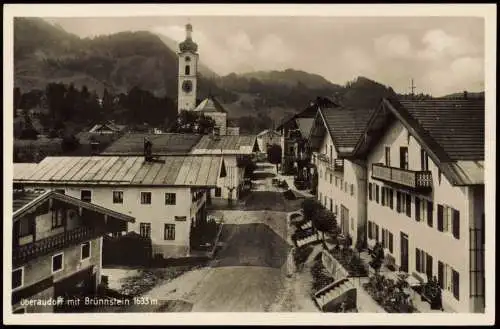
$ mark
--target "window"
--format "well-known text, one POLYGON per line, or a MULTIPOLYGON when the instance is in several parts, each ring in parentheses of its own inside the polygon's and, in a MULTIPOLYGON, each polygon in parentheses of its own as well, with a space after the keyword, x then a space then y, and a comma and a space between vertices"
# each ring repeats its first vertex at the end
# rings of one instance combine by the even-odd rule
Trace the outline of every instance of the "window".
POLYGON ((386 229, 382 229, 382 246, 387 249, 392 253, 393 253, 393 235, 390 231, 386 229))
POLYGON ((416 271, 427 275, 428 279, 432 278, 433 274, 432 265, 433 267, 433 260, 432 256, 422 250, 418 248, 416 248, 416 271))
POLYGON ((222 191, 220 187, 216 187, 215 190, 215 197, 221 197, 221 193, 222 191))
POLYGON ((151 237, 151 224, 149 223, 140 223, 140 235, 144 237, 149 238, 151 237))
POLYGON ((190 75, 190 67, 191 66, 187 65, 185 67, 185 75, 190 75))
POLYGON ((24 270, 23 268, 19 268, 12 271, 12 289, 15 289, 23 286, 24 282, 24 270))
POLYGON ((432 201, 427 201, 427 223, 429 227, 433 227, 433 206, 434 206, 432 201))
POLYGON ((406 209, 406 215, 411 218, 411 195, 409 194, 403 194, 405 195, 406 209))
POLYGON ((330 176, 330 184, 332 184, 333 180, 333 176, 330 172, 329 178, 330 176))
POLYGON ((411 217, 411 196, 412 195, 397 191, 396 197, 397 201, 397 211, 400 213, 406 213, 407 217, 411 217))
POLYGON ((335 187, 338 187, 338 177, 335 177, 335 187))
POLYGON ((344 191, 347 192, 348 190, 348 184, 346 181, 344 184, 344 191))
POLYGON ((385 193, 386 195, 386 189, 385 187, 381 187, 381 202, 382 206, 385 206, 386 204, 385 199, 386 199, 385 195, 386 197, 385 193))
POLYGON ((63 253, 62 253, 52 256, 52 273, 55 273, 63 270, 64 266, 63 261, 63 253))
POLYGON ((379 186, 377 184, 373 184, 375 185, 375 199, 378 204, 379 202, 379 186))
POLYGON ((65 213, 64 209, 54 209, 52 212, 52 229, 53 229, 65 226, 64 225, 64 217, 65 213))
POLYGON ((81 200, 87 202, 91 202, 91 196, 92 194, 90 190, 81 190, 81 200))
POLYGON ((123 204, 123 191, 113 191, 113 204, 123 204))
POLYGON ((168 205, 175 205, 176 203, 176 193, 165 193, 165 204, 168 205))
POLYGON ((354 194, 354 185, 352 184, 350 184, 350 195, 353 196, 354 194))
POLYGON ((369 240, 373 239, 373 223, 370 221, 368 221, 368 239, 371 239, 369 240))
POLYGON ((331 198, 330 197, 329 202, 330 207, 329 207, 331 212, 333 212, 333 202, 331 198))
POLYGON ((335 205, 335 214, 338 214, 338 205, 335 205))
POLYGON ((452 268, 452 267, 445 263, 438 261, 438 281, 442 289, 452 292, 455 298, 459 301, 459 273, 452 268))
POLYGON ((369 183, 368 194, 369 199, 371 202, 372 198, 372 190, 373 188, 372 183, 369 183))
POLYGON ((351 217, 351 230, 354 230, 354 218, 351 217))
POLYGON ((427 216, 428 212, 427 210, 428 202, 427 200, 421 199, 419 197, 415 197, 415 220, 421 222, 425 222, 425 217, 427 216))
POLYGON ((91 247, 90 242, 83 243, 81 246, 81 260, 84 260, 90 258, 91 247))
POLYGON ((460 235, 460 212, 448 206, 438 204, 438 230, 441 232, 451 232, 456 239, 459 239, 460 235))
POLYGON ((429 169, 429 159, 428 155, 424 149, 421 149, 421 170, 424 171, 428 171, 429 169))
POLYGON ((385 164, 386 166, 390 166, 390 148, 391 147, 387 146, 385 148, 385 164))
POLYGON ((400 147, 400 168, 408 170, 408 147, 400 147))
POLYGON ((19 236, 17 237, 23 237, 33 235, 35 231, 35 216, 31 216, 27 215, 29 216, 20 219, 17 223, 19 227, 19 236))
POLYGON ((164 231, 164 240, 175 240, 175 224, 165 224, 164 231))
POLYGON ((141 204, 151 204, 151 192, 142 192, 140 193, 141 197, 141 204))
POLYGON ((379 225, 375 224, 374 226, 375 230, 375 237, 376 241, 379 241, 379 225))

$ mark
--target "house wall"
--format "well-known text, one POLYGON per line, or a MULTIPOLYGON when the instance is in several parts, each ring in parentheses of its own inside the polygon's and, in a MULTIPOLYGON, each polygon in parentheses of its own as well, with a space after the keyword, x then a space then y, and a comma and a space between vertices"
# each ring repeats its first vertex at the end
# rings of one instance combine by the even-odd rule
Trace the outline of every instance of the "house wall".
MULTIPOLYGON (((151 227, 151 237, 154 253, 160 253, 167 257, 180 256, 187 255, 189 251, 189 243, 190 223, 192 216, 193 209, 191 188, 187 187, 154 187, 106 186, 90 186, 86 187, 66 186, 61 185, 59 186, 53 186, 53 189, 64 189, 66 195, 81 199, 81 190, 92 190, 92 198, 91 202, 100 206, 131 216, 135 218, 135 223, 128 223, 128 231, 134 231, 140 234, 140 223, 150 223, 151 227), (175 240, 164 240, 164 234, 165 224, 175 224, 175 240), (165 205, 165 193, 176 193, 176 205, 165 205), (113 203, 113 191, 123 191, 123 204, 118 204, 113 203), (151 192, 151 204, 141 204, 140 192, 151 192), (181 221, 174 219, 177 217, 186 217, 186 221, 181 221)), ((202 202, 198 202, 198 208, 202 206, 202 202)))
MULTIPOLYGON (((366 170, 364 166, 352 162, 344 158, 344 167, 343 172, 335 171, 328 168, 326 162, 316 160, 318 171, 318 200, 328 209, 337 214, 336 215, 337 224, 343 229, 344 234, 348 234, 352 237, 354 246, 358 240, 364 241, 366 222, 366 170), (342 223, 342 206, 346 210, 344 223, 342 223)), ((338 156, 332 140, 329 134, 326 134, 319 151, 333 161, 338 156)))
POLYGON ((282 140, 281 136, 278 135, 273 133, 268 133, 257 138, 257 141, 259 148, 262 153, 266 153, 267 149, 267 144, 271 145, 272 144, 276 144, 281 145, 282 140))
POLYGON ((219 177, 217 180, 217 187, 221 188, 221 196, 216 198, 215 192, 215 188, 210 191, 212 199, 226 199, 239 200, 238 187, 242 185, 244 180, 244 169, 237 167, 237 155, 225 155, 223 157, 226 170, 226 177, 219 177))
POLYGON ((432 274, 437 276, 438 270, 438 260, 450 266, 459 272, 460 282, 459 301, 454 297, 451 291, 444 289, 443 294, 443 302, 459 312, 467 312, 469 308, 469 257, 463 257, 469 253, 469 227, 474 212, 471 208, 482 204, 484 210, 484 194, 474 202, 470 188, 451 185, 447 178, 442 174, 434 162, 429 157, 429 169, 432 173, 432 192, 428 194, 416 193, 404 188, 395 188, 372 178, 372 163, 385 163, 384 146, 390 146, 391 165, 399 168, 399 146, 408 146, 409 170, 421 171, 420 156, 421 147, 415 138, 411 136, 403 125, 398 121, 389 127, 387 132, 374 147, 368 157, 367 166, 369 183, 377 184, 380 188, 384 186, 394 188, 394 210, 382 205, 374 199, 367 201, 367 220, 379 224, 379 236, 382 236, 382 228, 389 230, 393 235, 393 255, 397 265, 401 266, 401 232, 407 234, 409 248, 408 257, 409 273, 416 272, 416 247, 433 256, 432 274), (437 204, 443 204, 452 207, 460 212, 460 239, 454 238, 451 232, 440 232, 437 228, 437 204), (427 220, 419 221, 415 220, 415 196, 433 202, 433 227, 428 226, 427 220), (396 211, 396 194, 398 190, 411 195, 411 217, 396 211))
MULTIPOLYGON (((74 245, 41 257, 36 258, 14 269, 23 268, 23 286, 15 289, 13 291, 21 290, 30 286, 38 284, 43 280, 51 278, 54 284, 49 287, 25 299, 28 300, 34 300, 47 301, 54 297, 54 285, 59 282, 82 270, 93 268, 92 274, 96 274, 95 281, 90 283, 96 288, 101 279, 101 270, 102 266, 101 257, 102 237, 90 240, 91 249, 89 259, 81 260, 81 244, 74 245), (63 269, 52 274, 52 256, 62 253, 63 253, 63 269)), ((54 307, 51 305, 27 305, 22 301, 12 305, 14 311, 24 307, 26 313, 53 312, 54 307)))

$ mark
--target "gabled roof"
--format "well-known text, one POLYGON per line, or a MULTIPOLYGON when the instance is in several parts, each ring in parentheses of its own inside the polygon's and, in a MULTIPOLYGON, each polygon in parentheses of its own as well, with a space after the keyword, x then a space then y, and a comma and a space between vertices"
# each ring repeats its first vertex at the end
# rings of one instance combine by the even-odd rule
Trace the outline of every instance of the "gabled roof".
POLYGON ((339 105, 325 97, 318 97, 313 101, 303 110, 296 114, 289 117, 283 119, 282 122, 276 129, 281 129, 285 125, 291 121, 298 118, 314 118, 316 114, 319 105, 320 106, 327 107, 331 106, 333 107, 339 105))
POLYGON ((328 133, 331 138, 338 153, 345 155, 345 154, 349 154, 353 151, 356 144, 363 132, 374 110, 362 109, 340 106, 336 106, 334 107, 320 107, 317 115, 315 119, 318 125, 323 127, 320 132, 311 131, 311 133, 318 134, 319 132, 319 136, 313 136, 316 138, 320 137, 323 138, 325 133, 328 133))
POLYGON ((302 137, 307 139, 309 137, 314 120, 314 116, 313 118, 296 118, 295 120, 298 128, 302 136, 302 137))
POLYGON ((257 143, 256 139, 256 135, 223 135, 215 137, 211 135, 204 135, 200 140, 193 148, 191 154, 249 154, 253 153, 254 148, 257 143))
POLYGON ((222 158, 218 156, 163 156, 152 162, 146 162, 144 157, 130 156, 113 157, 109 156, 73 157, 47 157, 39 163, 33 172, 25 175, 14 176, 14 183, 20 183, 42 185, 58 185, 62 184, 73 185, 98 185, 149 186, 196 186, 207 187, 216 186, 218 175, 221 169, 222 158))
POLYGON ((355 153, 358 157, 368 153, 394 120, 399 120, 425 150, 453 185, 473 185, 484 184, 484 143, 485 115, 484 100, 457 100, 447 99, 413 100, 399 101, 395 99, 383 99, 379 107, 373 114, 367 127, 356 145, 355 153))
POLYGON ((89 131, 89 132, 93 132, 106 128, 112 131, 118 132, 126 128, 126 125, 118 125, 113 122, 105 122, 107 123, 98 124, 94 125, 89 131))
POLYGON ((194 111, 199 112, 214 112, 227 113, 227 112, 219 101, 213 96, 209 96, 202 101, 200 103, 194 110, 194 111))
POLYGON ((189 154, 192 148, 199 142, 203 135, 172 133, 155 134, 149 133, 132 133, 128 134, 125 134, 110 145, 100 154, 105 155, 144 155, 144 141, 146 137, 153 145, 152 150, 154 155, 178 155, 189 154))
POLYGON ((135 218, 131 216, 114 211, 107 208, 72 197, 52 191, 35 192, 27 191, 15 191, 13 194, 13 217, 14 221, 20 218, 32 209, 40 205, 50 199, 54 199, 86 209, 96 211, 127 222, 135 222, 135 218), (21 206, 20 200, 24 200, 21 206))
POLYGON ((260 137, 268 134, 272 135, 281 136, 281 134, 274 130, 270 129, 266 129, 262 131, 258 134, 257 133, 257 137, 260 137))

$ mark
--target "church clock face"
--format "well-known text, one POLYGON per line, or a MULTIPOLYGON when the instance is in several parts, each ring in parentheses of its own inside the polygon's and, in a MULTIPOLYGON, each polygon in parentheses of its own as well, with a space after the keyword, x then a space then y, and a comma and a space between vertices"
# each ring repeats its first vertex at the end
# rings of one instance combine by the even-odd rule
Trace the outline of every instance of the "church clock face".
POLYGON ((183 91, 187 93, 191 92, 193 87, 192 82, 193 81, 187 80, 183 82, 182 87, 183 91))

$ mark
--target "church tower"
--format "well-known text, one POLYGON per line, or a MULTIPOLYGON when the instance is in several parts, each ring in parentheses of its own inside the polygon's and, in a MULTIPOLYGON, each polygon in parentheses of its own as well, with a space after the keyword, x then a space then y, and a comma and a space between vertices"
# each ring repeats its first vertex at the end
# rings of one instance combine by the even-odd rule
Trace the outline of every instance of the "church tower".
POLYGON ((186 24, 186 39, 179 44, 178 63, 179 63, 178 84, 178 114, 183 110, 193 110, 196 106, 197 82, 197 72, 199 56, 197 52, 198 45, 192 40, 192 24, 186 24))

